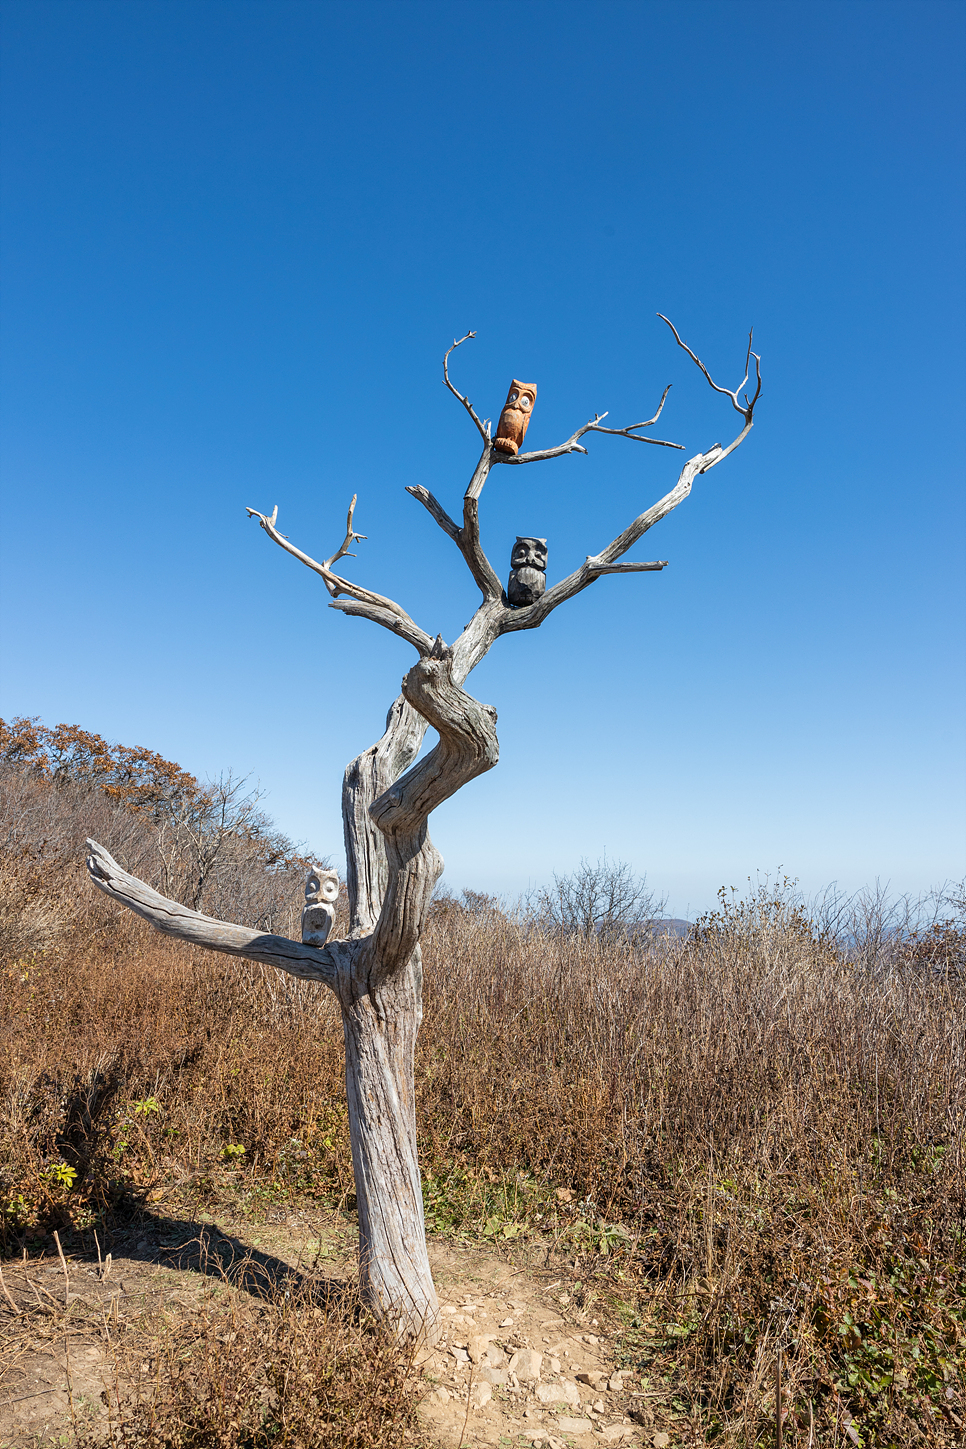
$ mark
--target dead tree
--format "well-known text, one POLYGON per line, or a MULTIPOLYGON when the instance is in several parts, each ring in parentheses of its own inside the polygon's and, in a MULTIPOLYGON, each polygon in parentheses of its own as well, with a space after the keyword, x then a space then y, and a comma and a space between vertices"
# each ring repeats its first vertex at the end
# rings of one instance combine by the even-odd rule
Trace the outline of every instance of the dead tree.
POLYGON ((369 620, 397 633, 418 655, 389 711, 384 735, 346 769, 342 798, 350 919, 349 936, 320 945, 290 940, 205 916, 163 896, 124 871, 97 842, 88 841, 87 865, 96 886, 167 934, 327 984, 339 999, 344 1027, 348 1108, 358 1207, 361 1291, 370 1308, 399 1334, 435 1336, 438 1310, 426 1249, 415 1119, 414 1048, 422 1014, 420 937, 443 862, 428 836, 427 821, 432 810, 499 760, 495 710, 471 697, 462 685, 501 635, 539 627, 553 610, 605 575, 661 570, 667 562, 621 562, 624 555, 644 534, 688 497, 695 479, 723 461, 748 436, 761 389, 760 360, 749 337, 744 381, 733 391, 719 386, 667 319, 662 317, 714 390, 726 396, 743 421, 740 432, 726 448, 718 444, 686 461, 674 487, 604 548, 528 605, 513 608, 480 543, 479 500, 489 472, 495 465, 520 466, 587 451, 580 441, 588 433, 603 433, 674 449, 684 446, 646 435, 662 413, 668 389, 652 419, 623 428, 609 428, 598 414, 557 447, 515 455, 495 448, 491 430, 449 378, 448 357, 472 332, 446 351, 442 381, 465 409, 482 439, 482 451, 465 494, 461 524, 421 485, 407 488, 460 550, 483 599, 463 633, 450 645, 426 632, 394 601, 348 581, 333 569, 361 536, 353 531, 353 497, 344 542, 330 558, 318 563, 277 531, 277 506, 270 516, 248 509, 273 541, 321 576, 334 602, 329 606, 369 620), (428 726, 439 734, 435 749, 413 764, 428 726), (754 357, 756 381, 751 399, 745 391, 754 357))

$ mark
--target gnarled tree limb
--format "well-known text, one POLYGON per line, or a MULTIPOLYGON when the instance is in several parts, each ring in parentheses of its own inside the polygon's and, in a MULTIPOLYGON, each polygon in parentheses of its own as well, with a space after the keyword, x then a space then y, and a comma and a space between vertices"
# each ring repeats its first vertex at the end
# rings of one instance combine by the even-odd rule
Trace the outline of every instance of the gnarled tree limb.
POLYGON ((144 918, 158 930, 200 946, 268 964, 300 978, 321 981, 335 989, 340 961, 339 942, 315 947, 206 916, 165 897, 121 868, 104 847, 91 839, 87 839, 87 866, 92 881, 104 893, 144 918))
POLYGON ((433 644, 432 638, 417 626, 411 618, 401 610, 393 610, 351 596, 351 598, 331 601, 328 607, 341 611, 347 615, 366 618, 397 634, 413 646, 421 656, 428 654, 433 644))
POLYGON ((354 539, 366 537, 352 532, 351 528, 352 516, 356 500, 354 495, 349 511, 346 540, 331 560, 321 564, 299 549, 276 529, 278 506, 269 517, 250 507, 245 510, 249 516, 258 518, 260 525, 274 542, 322 577, 334 600, 330 606, 346 613, 368 618, 406 639, 422 655, 429 653, 433 645, 433 638, 422 630, 395 601, 346 580, 331 572, 330 563, 348 553, 348 544, 354 539), (345 594, 351 602, 337 599, 338 594, 345 594))

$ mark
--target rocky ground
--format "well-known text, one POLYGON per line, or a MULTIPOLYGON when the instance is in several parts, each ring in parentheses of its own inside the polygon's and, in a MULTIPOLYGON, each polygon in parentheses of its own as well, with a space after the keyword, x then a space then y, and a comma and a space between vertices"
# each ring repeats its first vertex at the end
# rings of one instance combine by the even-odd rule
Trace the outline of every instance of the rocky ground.
MULTIPOLYGON (((152 1344, 180 1320, 202 1313, 207 1296, 225 1292, 226 1273, 254 1296, 282 1275, 296 1273, 333 1287, 352 1278, 354 1237, 346 1218, 309 1211, 274 1213, 260 1223, 232 1215, 149 1216, 136 1230, 114 1235, 110 1260, 69 1250, 63 1263, 55 1253, 3 1265, 4 1295, 0 1295, 0 1449, 26 1449, 39 1443, 70 1445, 82 1428, 105 1423, 134 1372, 150 1369, 152 1344), (232 1267, 245 1265, 240 1280, 232 1267)), ((579 1307, 543 1253, 518 1249, 512 1255, 438 1239, 430 1247, 444 1322, 442 1341, 418 1362, 427 1392, 421 1410, 428 1436, 446 1449, 469 1445, 597 1446, 610 1444, 661 1449, 673 1439, 655 1424, 651 1401, 667 1398, 618 1368, 615 1340, 602 1307, 579 1307)))
MULTIPOLYGON (((443 1341, 422 1361, 423 1374, 433 1386, 422 1409, 428 1425, 443 1445, 528 1443, 558 1449, 563 1445, 642 1444, 645 1432, 640 1421, 654 1420, 647 1410, 647 1392, 615 1364, 613 1344, 602 1322, 568 1310, 569 1295, 560 1293, 564 1283, 544 1280, 533 1268, 521 1270, 486 1252, 447 1253, 434 1261, 444 1320, 443 1341)), ((659 1447, 671 1443, 669 1436, 648 1432, 646 1442, 659 1447)))

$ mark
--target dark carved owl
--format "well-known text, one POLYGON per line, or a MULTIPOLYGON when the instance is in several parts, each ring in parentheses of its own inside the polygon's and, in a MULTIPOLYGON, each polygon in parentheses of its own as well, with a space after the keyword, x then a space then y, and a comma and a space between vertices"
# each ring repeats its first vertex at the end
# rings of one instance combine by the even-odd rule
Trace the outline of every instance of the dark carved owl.
POLYGON ((525 384, 513 379, 500 418, 494 445, 497 450, 509 454, 516 454, 523 442, 535 401, 537 389, 535 385, 525 384))
POLYGON ((511 607, 524 607, 534 603, 544 594, 546 587, 546 571, 548 555, 546 539, 518 536, 511 554, 511 569, 507 589, 507 596, 511 607))

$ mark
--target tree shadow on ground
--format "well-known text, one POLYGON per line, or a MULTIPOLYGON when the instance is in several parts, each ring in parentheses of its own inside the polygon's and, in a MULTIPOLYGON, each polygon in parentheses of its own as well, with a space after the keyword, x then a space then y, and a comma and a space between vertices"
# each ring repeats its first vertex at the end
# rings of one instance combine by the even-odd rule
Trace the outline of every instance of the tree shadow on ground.
POLYGON ((99 1254, 94 1241, 84 1234, 84 1242, 72 1244, 71 1256, 93 1268, 112 1254, 112 1275, 118 1275, 126 1266, 161 1267, 177 1272, 189 1272, 228 1285, 258 1300, 277 1302, 282 1298, 295 1297, 301 1302, 354 1315, 360 1307, 356 1274, 344 1278, 329 1276, 317 1266, 321 1249, 308 1261, 290 1262, 249 1242, 210 1221, 201 1221, 197 1217, 158 1213, 142 1208, 136 1222, 108 1234, 99 1254))

